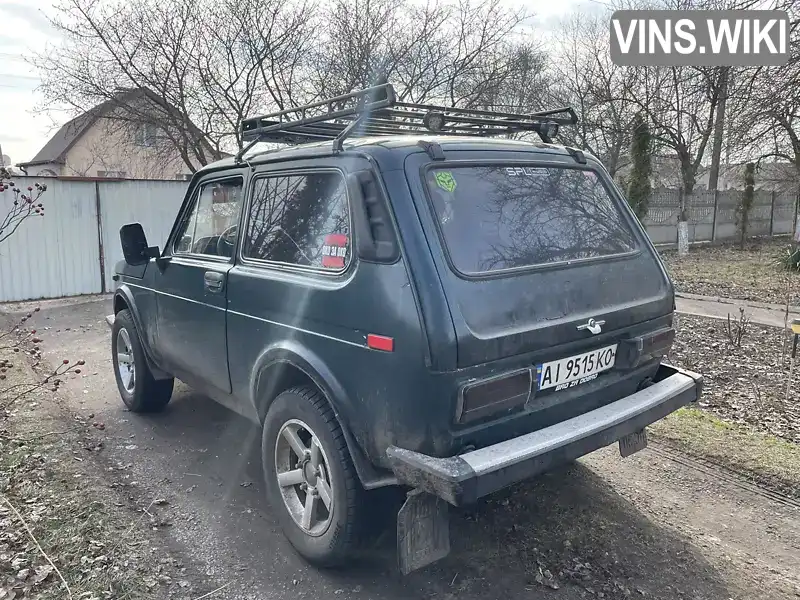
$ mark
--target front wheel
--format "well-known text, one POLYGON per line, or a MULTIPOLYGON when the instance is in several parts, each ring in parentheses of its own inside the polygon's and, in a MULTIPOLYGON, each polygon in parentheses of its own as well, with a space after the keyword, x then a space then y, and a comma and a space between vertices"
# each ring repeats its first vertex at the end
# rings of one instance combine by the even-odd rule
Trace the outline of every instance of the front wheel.
POLYGON ((362 499, 363 491, 358 480, 340 427, 324 395, 314 387, 302 386, 282 392, 270 406, 265 419, 262 440, 262 455, 268 499, 276 512, 286 536, 297 551, 309 561, 320 566, 342 565, 355 552, 364 519, 362 499))
POLYGON ((146 359, 143 348, 130 313, 127 309, 116 314, 112 330, 112 360, 116 380, 121 397, 126 406, 133 412, 155 412, 163 409, 170 400, 174 384, 174 378, 156 380, 153 376, 146 359))

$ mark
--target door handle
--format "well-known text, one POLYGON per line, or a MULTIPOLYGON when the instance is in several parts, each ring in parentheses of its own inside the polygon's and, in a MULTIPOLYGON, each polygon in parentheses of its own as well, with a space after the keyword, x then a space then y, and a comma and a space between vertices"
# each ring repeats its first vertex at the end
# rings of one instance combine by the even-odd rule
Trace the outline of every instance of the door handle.
POLYGON ((223 288, 225 277, 223 273, 212 271, 207 271, 204 275, 204 286, 206 290, 216 293, 221 291, 223 288))

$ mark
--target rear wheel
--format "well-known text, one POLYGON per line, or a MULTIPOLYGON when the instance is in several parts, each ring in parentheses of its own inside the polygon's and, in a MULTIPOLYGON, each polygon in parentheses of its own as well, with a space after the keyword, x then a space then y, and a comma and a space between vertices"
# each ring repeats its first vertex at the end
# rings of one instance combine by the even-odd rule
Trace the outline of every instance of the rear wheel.
POLYGON ((262 456, 268 498, 280 521, 285 535, 299 553, 312 563, 322 566, 335 566, 343 563, 355 553, 363 519, 362 490, 359 483, 340 427, 324 395, 313 386, 302 386, 282 392, 272 404, 265 418, 262 441, 262 456))
POLYGON ((133 412, 154 412, 163 409, 170 400, 174 384, 174 378, 155 380, 147 362, 141 342, 129 311, 125 309, 116 314, 112 331, 112 359, 116 380, 121 397, 126 406, 133 412))

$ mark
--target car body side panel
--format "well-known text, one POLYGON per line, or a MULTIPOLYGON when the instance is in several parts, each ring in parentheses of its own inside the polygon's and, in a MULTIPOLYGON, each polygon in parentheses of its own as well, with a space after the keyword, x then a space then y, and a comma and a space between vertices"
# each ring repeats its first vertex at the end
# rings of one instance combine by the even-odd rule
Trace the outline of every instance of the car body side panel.
POLYGON ((428 359, 430 369, 434 371, 450 371, 456 368, 456 343, 455 330, 440 278, 432 258, 431 249, 420 225, 420 220, 403 169, 400 168, 382 172, 387 189, 391 190, 391 201, 404 247, 404 255, 410 277, 417 295, 420 307, 420 317, 426 333, 426 340, 430 355, 428 359))
POLYGON ((115 294, 121 295, 125 300, 131 311, 136 326, 143 344, 153 360, 160 363, 160 354, 158 349, 157 328, 157 308, 156 297, 153 287, 154 272, 159 270, 153 259, 147 265, 132 267, 122 262, 116 268, 121 277, 115 294))
MULTIPOLYGON (((374 462, 380 462, 384 449, 394 440, 404 438, 409 433, 396 434, 396 424, 413 421, 403 412, 418 409, 406 401, 407 395, 424 389, 426 344, 414 294, 403 257, 391 264, 370 263, 353 256, 347 269, 341 274, 317 272, 239 258, 228 274, 227 328, 230 372, 233 394, 261 415, 269 398, 259 397, 264 388, 256 384, 262 372, 276 358, 299 362, 295 366, 320 378, 335 410, 365 453, 374 462), (392 353, 367 347, 368 333, 391 337, 395 343, 392 353)), ((351 170, 372 168, 367 160, 350 157, 333 158, 306 163, 294 162, 292 169, 317 168, 351 170)), ((284 173, 286 168, 277 163, 253 175, 284 173)), ((427 434, 420 430, 415 434, 422 438, 427 434)))
POLYGON ((424 381, 423 341, 409 283, 402 262, 391 265, 359 264, 354 273, 336 286, 320 285, 306 277, 296 278, 260 267, 236 266, 229 273, 229 298, 228 323, 230 370, 234 394, 261 412, 267 399, 254 396, 261 371, 279 356, 291 361, 291 356, 299 357, 298 366, 318 374, 332 394, 329 399, 368 456, 377 457, 394 436, 395 424, 410 422, 403 412, 411 408, 405 397, 424 381), (385 352, 368 348, 366 338, 369 333, 393 337, 394 352, 385 352))

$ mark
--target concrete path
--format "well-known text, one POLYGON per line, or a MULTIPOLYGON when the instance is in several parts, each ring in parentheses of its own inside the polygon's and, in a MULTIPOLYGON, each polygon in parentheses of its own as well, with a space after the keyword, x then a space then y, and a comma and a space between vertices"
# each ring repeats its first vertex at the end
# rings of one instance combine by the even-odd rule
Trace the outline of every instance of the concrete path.
MULTIPOLYGON (((786 307, 780 305, 764 303, 755 301, 739 300, 684 293, 676 293, 677 312, 719 319, 727 319, 728 313, 733 318, 738 318, 740 306, 745 309, 745 314, 751 318, 752 322, 777 327, 784 327, 786 307)), ((800 307, 789 306, 789 324, 794 319, 800 319, 800 307)))

